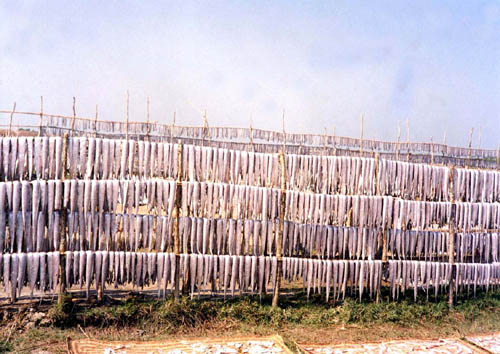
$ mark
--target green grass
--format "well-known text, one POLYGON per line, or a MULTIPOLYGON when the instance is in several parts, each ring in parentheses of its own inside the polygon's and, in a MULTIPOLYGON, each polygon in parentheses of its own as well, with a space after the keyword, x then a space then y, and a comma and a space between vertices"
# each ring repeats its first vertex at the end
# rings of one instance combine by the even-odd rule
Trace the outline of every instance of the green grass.
POLYGON ((229 321, 255 327, 262 326, 272 329, 279 329, 296 326, 308 326, 314 328, 322 328, 334 325, 347 325, 352 324, 366 326, 373 324, 395 324, 405 327, 413 327, 430 323, 438 325, 451 323, 460 317, 465 321, 474 321, 487 316, 497 317, 500 306, 500 292, 481 295, 477 298, 473 299, 459 298, 454 308, 449 309, 445 297, 429 302, 423 297, 414 302, 412 296, 407 296, 396 302, 389 301, 386 294, 379 303, 371 302, 359 302, 349 298, 339 304, 327 304, 318 296, 307 300, 303 294, 283 297, 280 302, 280 306, 276 308, 272 307, 270 297, 245 296, 226 300, 214 299, 191 299, 184 297, 177 304, 171 299, 164 301, 138 296, 121 301, 115 300, 108 304, 88 306, 84 303, 66 303, 53 305, 49 312, 53 324, 58 327, 67 328, 79 325, 96 327, 146 325, 160 326, 168 332, 174 332, 201 326, 211 326, 221 321, 229 321))
POLYGON ((10 326, 13 319, 19 324, 8 342, 0 336, 0 352, 28 352, 39 343, 44 343, 45 347, 57 352, 64 352, 64 341, 67 336, 74 338, 89 337, 106 340, 158 340, 185 337, 208 336, 257 335, 280 334, 291 349, 298 343, 322 343, 367 341, 410 338, 462 337, 469 334, 496 331, 500 328, 500 292, 479 293, 477 298, 458 298, 453 308, 448 308, 446 295, 428 301, 422 296, 414 303, 412 293, 396 302, 390 301, 387 293, 382 293, 380 303, 368 301, 359 302, 349 298, 341 303, 325 303, 321 296, 312 296, 308 301, 303 293, 280 298, 280 306, 276 308, 271 307, 271 296, 246 296, 229 299, 191 299, 183 296, 178 304, 171 299, 161 301, 141 295, 135 295, 123 300, 108 299, 102 304, 91 304, 66 298, 62 304, 54 304, 35 311, 47 311, 51 326, 24 330, 21 314, 0 316, 0 333, 10 326))

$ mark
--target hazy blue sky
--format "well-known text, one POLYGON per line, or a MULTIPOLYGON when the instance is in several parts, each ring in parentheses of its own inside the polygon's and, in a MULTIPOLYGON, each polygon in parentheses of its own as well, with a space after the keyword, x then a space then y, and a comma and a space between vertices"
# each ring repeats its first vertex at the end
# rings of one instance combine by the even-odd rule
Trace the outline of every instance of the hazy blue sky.
MULTIPOLYGON (((433 139, 442 142, 445 128, 449 143, 466 146, 470 127, 482 128, 482 147, 497 148, 500 140, 500 1, 275 1, 271 2, 229 1, 192 2, 186 1, 5 1, 0 1, 0 109, 10 109, 15 100, 19 110, 39 110, 39 97, 43 94, 46 112, 71 114, 72 97, 77 96, 77 114, 92 116, 98 103, 101 118, 117 120, 124 118, 126 89, 130 90, 131 120, 145 120, 146 96, 151 98, 151 119, 170 123, 175 110, 179 124, 200 124, 202 111, 206 109, 210 125, 248 126, 251 118, 255 127, 280 129, 282 109, 286 110, 286 130, 323 133, 325 126, 331 134, 334 124, 338 135, 359 136, 361 114, 365 115, 365 136, 369 138, 396 139, 398 119, 402 122, 402 139, 406 140, 406 120, 410 119, 411 141, 433 139)), ((474 147, 479 141, 475 133, 474 147)))

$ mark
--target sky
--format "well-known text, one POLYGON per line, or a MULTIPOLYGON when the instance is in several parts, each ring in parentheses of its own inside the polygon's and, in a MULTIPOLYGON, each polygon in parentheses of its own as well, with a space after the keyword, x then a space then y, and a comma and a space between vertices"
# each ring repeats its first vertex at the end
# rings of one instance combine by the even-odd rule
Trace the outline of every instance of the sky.
MULTIPOLYGON (((146 101, 149 96, 151 120, 170 124, 176 111, 176 124, 199 125, 206 109, 209 126, 226 125, 281 130, 283 110, 285 114, 285 129, 290 132, 323 133, 360 137, 360 117, 364 116, 364 138, 396 141, 399 125, 401 129, 401 139, 413 141, 443 142, 445 134, 448 144, 464 146, 468 144, 470 128, 474 128, 473 145, 493 149, 499 148, 500 138, 500 0, 422 1, 206 1, 20 1, 1 0, 0 9, 0 109, 10 110, 16 101, 16 110, 39 112, 42 95, 45 112, 72 115, 72 98, 76 97, 77 116, 94 117, 97 104, 100 119, 125 120, 127 90, 129 90, 130 120, 146 120, 146 101)), ((8 115, 0 115, 0 122, 8 119, 8 115)))

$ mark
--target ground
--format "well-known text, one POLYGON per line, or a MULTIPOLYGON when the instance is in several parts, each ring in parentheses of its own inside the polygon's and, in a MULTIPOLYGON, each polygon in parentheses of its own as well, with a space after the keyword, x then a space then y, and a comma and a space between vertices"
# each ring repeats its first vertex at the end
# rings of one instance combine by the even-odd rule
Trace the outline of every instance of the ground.
POLYGON ((119 299, 105 296, 100 304, 93 298, 88 302, 80 297, 66 296, 63 304, 58 305, 55 299, 33 302, 22 301, 17 305, 3 304, 0 308, 0 351, 27 353, 58 353, 66 351, 66 338, 88 338, 108 340, 154 340, 205 337, 231 337, 237 335, 259 335, 280 334, 292 350, 296 350, 294 343, 320 344, 379 341, 393 339, 433 339, 449 337, 461 338, 467 335, 493 332, 500 330, 500 292, 480 293, 477 298, 459 298, 450 310, 444 298, 432 299, 419 298, 415 303, 411 297, 401 299, 397 302, 389 301, 387 294, 383 294, 379 303, 367 301, 360 303, 348 298, 343 302, 326 304, 319 295, 307 300, 302 292, 282 296, 279 308, 270 307, 271 297, 250 296, 225 300, 221 298, 203 299, 184 297, 176 304, 171 298, 161 302, 152 296, 130 292, 119 299))

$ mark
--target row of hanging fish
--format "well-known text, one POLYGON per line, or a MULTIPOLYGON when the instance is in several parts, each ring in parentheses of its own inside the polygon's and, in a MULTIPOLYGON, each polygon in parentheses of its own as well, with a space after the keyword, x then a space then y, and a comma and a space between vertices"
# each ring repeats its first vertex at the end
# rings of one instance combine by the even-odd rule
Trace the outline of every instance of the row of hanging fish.
MULTIPOLYGON (((165 295, 168 285, 172 290, 175 286, 176 258, 175 253, 92 251, 66 251, 62 260, 59 252, 39 253, 20 253, 0 255, 0 275, 4 291, 14 302, 22 293, 23 287, 28 287, 31 298, 35 291, 42 293, 55 291, 59 283, 60 261, 64 262, 65 268, 63 279, 67 289, 84 289, 88 298, 92 286, 104 290, 108 285, 117 288, 122 285, 130 284, 137 288, 141 288, 156 285, 159 297, 165 295)), ((241 293, 264 293, 275 287, 277 274, 277 257, 253 256, 222 256, 187 254, 180 254, 179 273, 181 283, 188 282, 192 293, 204 291, 235 295, 236 288, 241 293)))
POLYGON ((381 230, 355 227, 340 227, 328 225, 300 224, 284 221, 283 246, 283 254, 286 256, 294 256, 326 258, 357 259, 374 259, 381 246, 380 241, 382 237, 381 230))
MULTIPOLYGON (((82 212, 88 214, 107 212, 112 214, 124 211, 130 213, 147 212, 158 215, 172 215, 176 191, 176 182, 157 179, 153 180, 98 180, 68 180, 0 182, 0 238, 5 237, 2 232, 8 224, 11 245, 22 234, 27 232, 36 238, 38 234, 38 226, 43 227, 48 224, 50 236, 58 223, 51 222, 60 215, 54 212, 67 208, 69 212, 82 212), (23 227, 20 231, 17 227, 18 223, 23 227)), ((327 224, 337 226, 351 225, 361 227, 374 228, 415 229, 422 230, 449 225, 452 206, 450 202, 424 202, 395 199, 391 197, 329 195, 287 191, 285 198, 285 220, 305 224, 327 224)), ((275 220, 279 218, 280 190, 257 187, 212 183, 182 182, 181 215, 212 218, 226 218, 260 220, 275 220)), ((455 223, 458 230, 488 230, 497 228, 500 223, 499 203, 469 203, 457 202, 456 207, 455 223)))
POLYGON ((500 263, 496 263, 489 264, 456 263, 455 283, 455 287, 454 289, 456 294, 461 293, 465 293, 470 294, 471 288, 474 296, 476 295, 476 291, 478 287, 481 288, 487 292, 491 287, 497 288, 500 284, 500 263))
POLYGON ((374 298, 380 290, 382 275, 382 261, 376 260, 360 261, 362 260, 324 260, 300 258, 293 258, 283 257, 283 278, 291 283, 302 279, 304 289, 307 289, 307 296, 310 296, 311 291, 320 295, 324 290, 328 302, 331 293, 333 300, 344 299, 348 289, 353 296, 358 295, 360 300, 365 292, 369 293, 370 300, 374 298))
MULTIPOLYGON (((378 194, 424 200, 448 201, 448 183, 449 169, 445 167, 395 161, 383 159, 379 160, 379 177, 376 176, 375 159, 352 157, 293 155, 286 156, 287 185, 289 189, 334 194, 358 194, 375 195, 379 186, 378 194)), ((79 176, 105 179, 132 176, 177 178, 178 154, 178 144, 156 143, 145 141, 126 141, 88 138, 71 138, 70 143, 70 175, 73 179, 79 176)), ((280 187, 280 168, 278 155, 198 146, 186 145, 182 151, 183 180, 196 181, 206 181, 274 187, 280 187)), ((483 181, 485 191, 481 194, 464 192, 461 200, 473 202, 480 201, 487 202, 500 201, 500 173, 495 171, 487 171, 473 170, 483 181)), ((475 179, 462 181, 463 191, 478 190, 475 179)), ((472 170, 458 169, 457 178, 464 172, 472 170)))
POLYGON ((53 292, 57 289, 59 278, 60 252, 51 252, 47 253, 43 252, 41 253, 26 253, 0 254, 0 276, 2 280, 3 288, 4 292, 9 295, 12 301, 15 301, 17 297, 21 296, 21 292, 24 286, 29 286, 31 297, 35 288, 42 292, 53 292))
MULTIPOLYGON (((177 142, 181 141, 185 145, 207 146, 215 148, 220 148, 261 153, 273 153, 278 154, 284 151, 286 154, 332 156, 336 156, 374 158, 378 154, 380 159, 437 165, 455 166, 459 167, 489 169, 498 169, 498 165, 494 159, 460 157, 447 156, 446 153, 438 155, 429 153, 419 154, 410 154, 400 148, 399 153, 391 152, 375 151, 370 148, 361 150, 332 145, 324 146, 301 145, 277 143, 265 143, 253 142, 227 141, 180 137, 149 136, 149 138, 136 136, 132 138, 160 142, 177 142)), ((103 134, 98 136, 103 138, 112 136, 103 134)), ((56 130, 53 134, 59 134, 56 130)))
MULTIPOLYGON (((174 219, 165 215, 96 213, 74 212, 69 211, 67 215, 67 230, 64 234, 67 249, 71 251, 90 250, 119 250, 136 251, 140 249, 163 251, 174 249, 173 229, 174 219)), ((251 255, 272 255, 275 251, 279 220, 269 221, 234 219, 215 219, 192 217, 180 217, 179 225, 180 248, 185 252, 208 254, 251 255)), ((360 229, 353 227, 346 228, 327 225, 298 224, 286 221, 284 225, 283 249, 284 255, 295 256, 315 256, 326 258, 374 259, 379 246, 380 231, 370 229, 360 229)), ((18 212, 16 233, 11 233, 10 223, 12 219, 0 230, 0 250, 13 252, 54 251, 59 249, 61 233, 60 212, 56 211, 51 214, 46 214, 40 211, 35 224, 30 211, 25 214, 18 212), (9 229, 5 233, 5 226, 9 229)))
POLYGON ((45 179, 56 179, 61 178, 63 170, 62 159, 62 148, 63 146, 61 137, 0 137, 0 175, 3 180, 14 180, 25 179, 30 180, 34 178, 45 179))
MULTIPOLYGON (((143 249, 161 251, 173 249, 173 218, 164 215, 95 213, 87 213, 75 211, 67 214, 66 246, 68 250, 136 250, 143 249)), ((253 255, 273 254, 280 220, 269 221, 234 219, 216 219, 193 217, 181 217, 179 223, 180 247, 185 252, 208 254, 253 255)), ((285 221, 284 226, 282 250, 285 256, 298 256, 328 258, 374 259, 380 247, 381 229, 351 227, 339 227, 330 225, 302 224, 285 221)), ((52 251, 59 250, 61 213, 57 211, 49 214, 40 211, 34 223, 31 212, 18 212, 16 224, 10 212, 8 220, 0 218, 0 250, 13 252, 52 251), (16 225, 14 232, 10 225, 16 225)), ((417 259, 432 260, 447 256, 449 234, 445 232, 392 229, 387 229, 388 249, 390 257, 398 259, 417 259)), ((456 259, 462 262, 469 258, 474 262, 495 262, 499 260, 498 233, 456 233, 455 238, 456 259)))
POLYGON ((493 171, 470 169, 457 168, 454 172, 453 187, 454 196, 455 200, 465 201, 496 202, 500 201, 500 171, 493 171))
POLYGON ((487 263, 494 262, 498 262, 500 258, 499 239, 498 233, 494 232, 492 233, 459 233, 455 234, 455 249, 457 262, 487 263))
POLYGON ((449 233, 445 232, 406 230, 399 230, 387 229, 387 244, 388 256, 392 259, 397 259, 410 260, 414 259, 430 261, 441 259, 443 257, 448 257, 448 251, 449 233))
MULTIPOLYGON (((381 159, 378 168, 380 174, 376 176, 375 158, 299 155, 293 154, 286 157, 287 185, 289 189, 334 194, 388 195, 413 199, 443 201, 449 200, 448 191, 449 168, 381 159)), ((155 177, 176 178, 178 163, 178 145, 174 144, 143 141, 73 137, 68 139, 68 167, 71 178, 95 178, 100 179, 140 177, 147 178, 155 177)), ((280 168, 278 155, 187 145, 183 149, 183 179, 191 181, 207 181, 273 187, 280 187, 280 168)), ((62 176, 62 138, 14 137, 1 139, 0 174, 11 180, 20 179, 56 179, 62 176)), ((454 183, 457 200, 491 202, 500 200, 500 172, 457 169, 454 183)))
MULTIPOLYGON (((388 276, 387 280, 390 284, 393 299, 397 299, 401 293, 403 294, 407 291, 413 290, 414 298, 416 300, 419 288, 424 290, 429 297, 433 292, 435 297, 447 287, 449 286, 452 275, 452 266, 450 263, 415 261, 390 260, 388 267, 388 276)), ((492 287, 498 287, 500 284, 500 263, 481 264, 471 263, 457 263, 454 277, 455 283, 454 289, 455 293, 465 293, 469 294, 472 286, 473 295, 476 296, 476 288, 479 287, 487 291, 492 287)))
POLYGON ((332 135, 289 133, 253 128, 218 127, 202 126, 197 127, 191 126, 181 126, 152 122, 148 123, 144 122, 95 121, 88 119, 79 119, 51 116, 44 116, 44 124, 50 131, 67 133, 69 128, 90 135, 98 133, 102 135, 107 133, 111 136, 124 136, 127 131, 129 135, 145 137, 149 136, 169 138, 190 138, 204 140, 219 140, 224 141, 242 139, 251 139, 257 141, 313 146, 336 146, 346 148, 362 148, 366 150, 395 153, 396 151, 409 152, 413 154, 431 153, 466 158, 470 156, 474 158, 496 158, 496 150, 462 148, 433 143, 390 142, 384 141, 368 140, 332 135))
POLYGON ((448 192, 449 184, 449 168, 440 166, 433 166, 426 164, 419 164, 381 159, 379 162, 378 181, 379 185, 379 193, 385 195, 389 195, 411 199, 445 201, 449 200, 448 192))
POLYGON ((390 283, 392 298, 397 300, 402 293, 404 295, 406 291, 413 291, 415 301, 416 301, 419 288, 425 291, 428 297, 433 292, 436 297, 449 285, 452 274, 452 265, 448 263, 405 260, 389 260, 387 280, 390 283))

